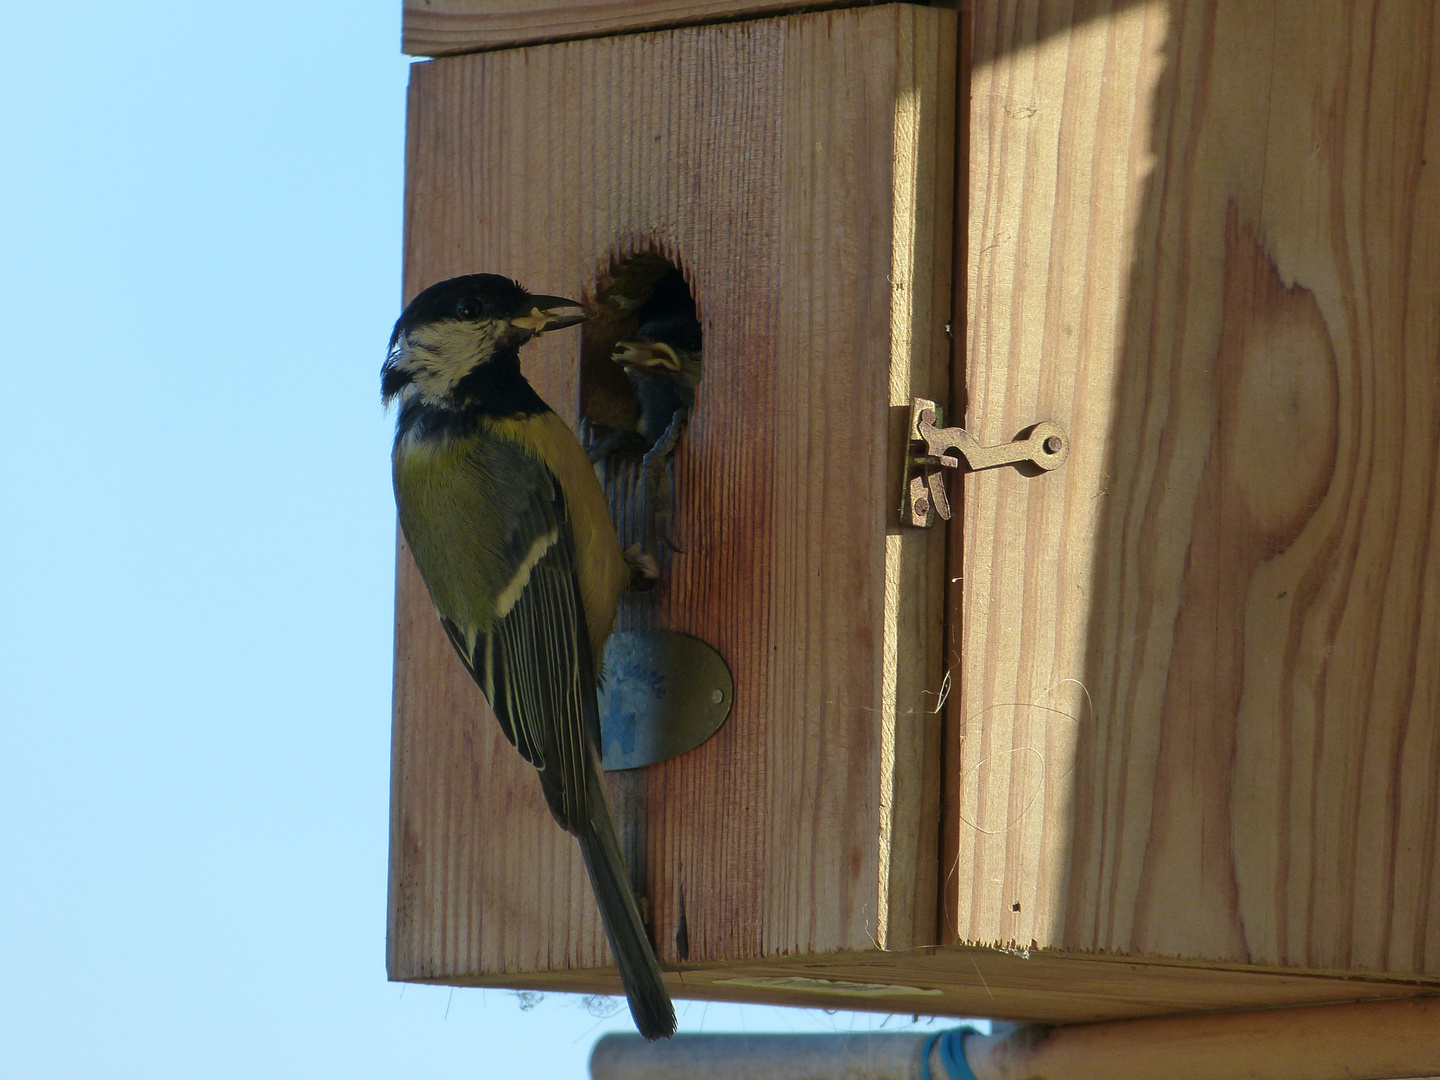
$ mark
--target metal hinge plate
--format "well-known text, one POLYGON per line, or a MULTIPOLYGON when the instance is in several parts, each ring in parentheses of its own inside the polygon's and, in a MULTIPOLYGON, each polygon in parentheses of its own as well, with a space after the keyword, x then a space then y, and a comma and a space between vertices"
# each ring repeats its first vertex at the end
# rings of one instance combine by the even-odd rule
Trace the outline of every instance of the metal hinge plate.
POLYGON ((657 763, 691 750, 713 735, 729 716, 734 698, 733 680, 727 664, 713 648, 690 635, 664 630, 643 630, 613 633, 606 641, 599 692, 603 769, 624 770, 657 763))

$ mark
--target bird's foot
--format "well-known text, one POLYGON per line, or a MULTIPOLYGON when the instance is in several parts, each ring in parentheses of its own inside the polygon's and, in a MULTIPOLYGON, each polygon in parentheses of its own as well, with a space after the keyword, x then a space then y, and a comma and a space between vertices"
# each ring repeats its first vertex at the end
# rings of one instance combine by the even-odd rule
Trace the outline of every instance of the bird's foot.
POLYGON ((634 544, 622 553, 630 573, 629 589, 633 592, 643 592, 651 590, 658 582, 660 575, 659 562, 655 555, 643 551, 640 544, 634 544))
MULTIPOLYGON (((582 443, 585 447, 587 455, 592 463, 598 463, 614 453, 639 453, 647 449, 644 437, 632 430, 620 429, 598 439, 582 438, 582 443)), ((592 434, 586 428, 582 426, 582 434, 592 434)))
POLYGON ((687 413, 683 408, 675 412, 666 431, 642 459, 645 535, 644 550, 659 554, 662 545, 679 555, 684 553, 669 536, 669 529, 673 514, 673 452, 686 423, 687 413))

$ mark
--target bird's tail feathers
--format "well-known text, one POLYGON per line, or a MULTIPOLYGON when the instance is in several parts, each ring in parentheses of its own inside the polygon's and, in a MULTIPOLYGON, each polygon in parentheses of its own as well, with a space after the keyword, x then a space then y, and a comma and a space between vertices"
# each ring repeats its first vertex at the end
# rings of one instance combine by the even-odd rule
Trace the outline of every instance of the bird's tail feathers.
POLYGON ((675 1012, 631 886, 611 816, 600 794, 584 826, 577 835, 633 1019, 639 1032, 648 1040, 671 1037, 676 1029, 675 1012))

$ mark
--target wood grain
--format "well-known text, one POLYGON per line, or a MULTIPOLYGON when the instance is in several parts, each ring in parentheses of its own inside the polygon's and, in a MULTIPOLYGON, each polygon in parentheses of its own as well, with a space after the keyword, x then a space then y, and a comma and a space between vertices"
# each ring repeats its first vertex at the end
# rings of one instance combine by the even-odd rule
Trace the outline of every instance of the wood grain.
MULTIPOLYGON (((676 463, 678 547, 648 618, 714 644, 735 673, 735 709, 717 736, 685 756, 614 780, 611 792, 662 962, 678 962, 677 933, 683 925, 693 963, 918 945, 934 940, 941 598, 932 585, 942 570, 943 536, 898 533, 899 454, 888 438, 898 395, 947 392, 949 221, 954 12, 891 6, 567 43, 438 60, 412 67, 407 164, 406 294, 463 271, 502 271, 543 292, 589 296, 615 261, 640 250, 661 253, 686 271, 705 325, 705 378, 676 463)), ((580 973, 604 983, 608 955, 577 849, 552 823, 531 770, 515 754, 454 658, 403 546, 399 556, 389 968, 392 978, 525 984, 580 973)), ((580 338, 551 335, 526 348, 524 366, 541 393, 563 416, 576 417, 580 338)))
POLYGON ((1165 9, 1155 6, 1081 11, 994 1, 974 5, 971 93, 966 347, 968 424, 986 445, 1007 440, 1036 420, 1055 419, 1071 436, 1071 454, 1061 470, 1035 479, 1007 469, 969 475, 964 485, 961 637, 949 660, 958 667, 958 691, 950 701, 949 822, 959 842, 948 869, 947 938, 972 942, 1059 945, 1068 871, 1075 754, 1080 725, 1095 723, 1084 686, 1086 634, 1092 597, 1089 581, 1102 500, 1114 389, 1125 320, 1125 288, 1148 171, 1143 154, 1163 63, 1165 9))
POLYGON ((970 476, 965 493, 963 676, 954 711, 952 935, 956 939, 1272 967, 1440 978, 1440 538, 1436 464, 1440 448, 1440 21, 1430 0, 1025 4, 983 0, 975 4, 968 278, 969 418, 986 443, 1008 438, 1032 419, 1057 419, 1073 438, 1068 465, 1040 480, 1000 472, 970 476))
MULTIPOLYGON (((1117 958, 948 946, 889 952, 872 950, 737 962, 680 965, 671 984, 680 997, 707 1000, 761 1002, 804 1007, 964 1017, 983 1016, 1051 1023, 1074 1023, 1297 1005, 1414 998, 1428 989, 1411 980, 1329 976, 1171 962, 1140 962, 1117 958)), ((616 993, 619 985, 611 971, 590 969, 436 979, 431 981, 476 986, 502 986, 571 993, 616 993)))
POLYGON ((540 0, 404 0, 402 49, 408 55, 432 57, 543 42, 674 27, 718 20, 781 14, 795 10, 854 5, 854 0, 540 0))

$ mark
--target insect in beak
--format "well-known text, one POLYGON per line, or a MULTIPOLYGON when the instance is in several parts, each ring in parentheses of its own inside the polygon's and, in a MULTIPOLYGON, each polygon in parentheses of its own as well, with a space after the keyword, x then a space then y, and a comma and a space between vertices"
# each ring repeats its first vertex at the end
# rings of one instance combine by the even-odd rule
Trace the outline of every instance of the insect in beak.
POLYGON ((579 309, 581 305, 575 301, 560 297, 540 295, 529 297, 529 310, 524 314, 510 319, 511 326, 537 335, 543 333, 572 326, 588 318, 584 310, 568 314, 555 314, 552 309, 563 308, 579 309))

